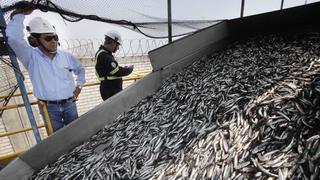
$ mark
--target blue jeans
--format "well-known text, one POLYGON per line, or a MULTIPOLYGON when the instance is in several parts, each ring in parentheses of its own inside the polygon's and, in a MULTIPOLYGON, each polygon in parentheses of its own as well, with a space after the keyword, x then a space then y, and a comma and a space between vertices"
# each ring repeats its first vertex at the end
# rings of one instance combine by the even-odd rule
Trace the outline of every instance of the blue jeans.
MULTIPOLYGON (((78 114, 76 104, 73 100, 68 100, 66 103, 62 104, 52 104, 48 103, 46 104, 48 112, 51 122, 52 127, 54 132, 58 130, 72 122, 74 120, 78 118, 78 114)), ((39 105, 40 112, 43 118, 44 120, 45 118, 45 117, 43 113, 42 107, 39 105)), ((46 125, 46 120, 45 123, 46 125)))

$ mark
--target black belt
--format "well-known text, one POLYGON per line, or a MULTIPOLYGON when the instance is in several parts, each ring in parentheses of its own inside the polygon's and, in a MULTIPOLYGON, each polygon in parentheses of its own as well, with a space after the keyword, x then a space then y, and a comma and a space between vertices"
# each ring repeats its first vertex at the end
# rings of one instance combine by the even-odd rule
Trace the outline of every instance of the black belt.
POLYGON ((68 101, 73 99, 73 97, 71 97, 67 99, 57 100, 44 100, 38 99, 41 101, 45 102, 47 104, 64 104, 68 102, 68 101))

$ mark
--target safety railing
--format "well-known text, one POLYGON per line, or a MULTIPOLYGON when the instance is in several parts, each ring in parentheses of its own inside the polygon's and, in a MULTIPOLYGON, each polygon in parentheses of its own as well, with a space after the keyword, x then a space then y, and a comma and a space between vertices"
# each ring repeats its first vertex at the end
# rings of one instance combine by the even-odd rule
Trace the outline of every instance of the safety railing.
MULTIPOLYGON (((132 75, 131 75, 127 77, 123 77, 123 81, 128 81, 141 79, 143 77, 147 74, 151 72, 152 71, 140 71, 138 72, 133 72, 132 75)), ((0 107, 0 110, 6 110, 21 107, 25 106, 24 105, 24 103, 20 103, 22 104, 19 104, 3 106, 0 107)), ((90 82, 92 83, 87 83, 83 86, 86 87, 95 86, 100 84, 100 82, 90 82)), ((12 97, 22 96, 21 95, 20 93, 16 93, 11 96, 12 97)), ((0 96, 0 99, 6 98, 9 96, 5 95, 1 95, 3 96, 0 96)), ((31 102, 31 105, 34 105, 38 103, 34 101, 35 102, 31 102)), ((32 94, 32 91, 28 91, 27 94, 30 95, 32 94)), ((0 136, 1 138, 1 134, 0 132, 0 136)))
MULTIPOLYGON (((152 71, 146 70, 148 71, 145 71, 133 72, 132 75, 125 77, 123 77, 123 81, 135 81, 139 79, 140 79, 152 71)), ((30 127, 26 128, 24 128, 6 132, 0 133, 0 138, 30 131, 32 131, 32 128, 30 127)), ((18 151, 20 152, 16 152, 0 156, 0 164, 8 162, 22 153, 24 151, 18 151)), ((25 106, 22 102, 21 104, 17 104, 2 106, 1 105, 0 110, 7 110, 21 107, 25 106)), ((89 83, 84 84, 84 88, 94 86, 96 86, 100 84, 100 82, 93 82, 89 83)), ((47 129, 43 122, 42 124, 37 125, 38 128, 46 128, 47 132, 48 135, 52 134, 52 131, 48 131, 48 127, 47 129)), ((20 93, 16 93, 11 96, 13 97, 18 97, 22 95, 20 93)), ((33 101, 29 103, 32 105, 37 105, 38 103, 37 101, 33 101)), ((9 96, 5 95, 1 95, 3 96, 0 96, 0 99, 6 98, 9 96)), ((32 91, 28 91, 27 93, 28 95, 32 95, 33 94, 32 91)), ((46 110, 44 108, 44 114, 48 114, 46 110)))

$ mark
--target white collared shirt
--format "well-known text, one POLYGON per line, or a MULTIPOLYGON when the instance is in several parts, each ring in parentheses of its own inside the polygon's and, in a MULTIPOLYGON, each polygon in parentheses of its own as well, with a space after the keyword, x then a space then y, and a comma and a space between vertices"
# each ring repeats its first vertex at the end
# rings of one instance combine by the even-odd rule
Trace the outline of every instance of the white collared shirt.
POLYGON ((85 71, 79 60, 69 53, 58 49, 57 53, 53 59, 51 59, 47 56, 38 48, 34 48, 29 45, 24 38, 23 28, 24 28, 23 22, 26 17, 22 14, 16 14, 8 24, 6 30, 6 34, 8 38, 8 42, 10 46, 14 51, 17 57, 27 70, 30 76, 32 83, 34 96, 39 99, 46 100, 57 100, 66 99, 73 96, 73 92, 76 86, 73 78, 73 74, 77 75, 76 76, 76 84, 82 86, 85 82, 85 71))

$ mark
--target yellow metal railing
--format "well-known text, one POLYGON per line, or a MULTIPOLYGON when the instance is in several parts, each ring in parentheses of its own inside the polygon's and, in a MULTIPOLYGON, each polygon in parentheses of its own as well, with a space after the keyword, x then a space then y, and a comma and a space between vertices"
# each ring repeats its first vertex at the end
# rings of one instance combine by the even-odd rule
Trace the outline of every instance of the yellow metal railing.
POLYGON ((0 162, 2 165, 7 164, 14 159, 24 152, 25 151, 18 151, 16 152, 2 156, 0 156, 0 162))
MULTIPOLYGON (((16 134, 24 132, 30 131, 33 129, 31 128, 25 128, 21 129, 12 131, 4 132, 5 133, 0 133, 0 138, 3 137, 16 134)), ((36 127, 41 128, 45 127, 44 124, 42 124, 36 127)))
POLYGON ((53 134, 53 130, 50 117, 48 111, 46 104, 42 101, 39 101, 39 103, 42 108, 44 116, 45 125, 48 136, 49 135, 53 134))
MULTIPOLYGON (((47 126, 43 125, 45 124, 38 125, 38 128, 42 128, 45 127, 47 131, 47 134, 50 135, 53 133, 51 124, 49 120, 49 116, 44 104, 39 104, 42 105, 45 117, 45 120, 47 124, 47 126)), ((123 81, 127 81, 136 80, 140 79, 152 71, 146 71, 141 71, 132 73, 132 75, 123 78, 123 81)), ((9 162, 16 157, 25 151, 21 151, 13 153, 2 156, 0 156, 0 163, 4 163, 9 162)), ((17 130, 0 133, 0 138, 25 132, 30 131, 33 129, 31 128, 22 128, 24 129, 19 129, 17 130)), ((0 110, 5 110, 17 108, 22 107, 25 105, 23 104, 16 104, 14 105, 0 106, 0 110)), ((100 82, 90 82, 92 83, 87 83, 83 86, 86 87, 95 86, 100 84, 100 82)), ((16 93, 13 95, 9 97, 15 97, 21 96, 21 94, 20 93, 16 93)), ((32 105, 38 104, 39 103, 35 101, 30 103, 32 105)), ((10 96, 2 96, 4 95, 0 96, 0 99, 6 98, 10 96)), ((26 93, 29 95, 34 94, 30 91, 26 93)))
MULTIPOLYGON (((133 73, 130 76, 126 77, 123 78, 123 81, 127 81, 136 80, 140 79, 152 71, 138 71, 140 72, 133 73)), ((3 106, 0 107, 0 110, 5 110, 17 108, 19 107, 23 107, 25 105, 22 103, 20 104, 19 104, 3 106)), ((95 86, 100 84, 100 82, 90 82, 92 83, 87 83, 83 86, 86 87, 95 86)), ((21 94, 19 93, 16 93, 10 97, 14 97, 21 96, 21 94)), ((4 95, 4 96, 0 96, 0 99, 6 98, 10 96, 4 95)), ((35 101, 33 102, 29 103, 32 105, 34 105, 38 103, 35 101)), ((32 91, 30 91, 29 90, 28 95, 31 95, 32 93, 32 91)))

